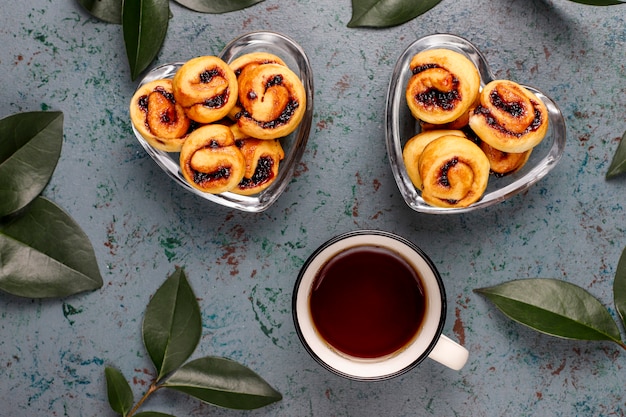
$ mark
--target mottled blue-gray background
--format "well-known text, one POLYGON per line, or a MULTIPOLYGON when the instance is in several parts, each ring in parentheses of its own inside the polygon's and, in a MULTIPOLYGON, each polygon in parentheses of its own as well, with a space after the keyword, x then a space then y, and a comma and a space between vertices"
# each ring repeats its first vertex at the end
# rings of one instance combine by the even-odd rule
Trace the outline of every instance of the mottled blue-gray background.
POLYGON ((0 13, 1 118, 21 111, 60 110, 65 114, 65 139, 61 159, 45 194, 66 209, 86 231, 94 246, 105 283, 101 290, 60 300, 28 300, 0 294, 0 416, 114 416, 106 400, 104 365, 114 365, 125 373, 137 397, 147 388, 153 372, 140 337, 141 319, 150 296, 177 266, 184 266, 201 305, 204 335, 194 356, 217 355, 237 360, 258 372, 285 396, 281 402, 250 413, 221 410, 176 393, 158 392, 143 408, 185 416, 616 416, 626 415, 626 352, 610 342, 572 342, 541 335, 508 320, 471 290, 516 278, 555 277, 579 284, 601 300, 613 314, 612 285, 617 262, 626 242, 626 178, 606 182, 604 175, 626 125, 626 6, 600 8, 556 0, 445 0, 426 14, 398 27, 380 30, 347 28, 352 6, 349 0, 269 0, 248 9, 223 15, 202 15, 173 4, 167 39, 154 64, 185 60, 197 55, 216 54, 233 38, 256 29, 283 32, 302 45, 312 62, 315 79, 315 112, 309 144, 292 182, 277 203, 261 214, 242 213, 205 201, 175 185, 146 154, 131 132, 127 104, 137 84, 130 79, 120 26, 93 20, 73 1, 36 0, 25 2, 3 2, 0 13), (464 36, 481 49, 497 75, 538 87, 555 100, 563 112, 569 135, 564 157, 551 174, 522 195, 479 213, 450 216, 416 214, 405 205, 393 180, 384 145, 384 106, 391 70, 402 51, 417 38, 442 31, 464 36), (291 293, 299 268, 314 249, 335 234, 366 227, 399 233, 424 248, 444 277, 449 299, 445 332, 468 347, 471 356, 465 368, 457 373, 430 361, 403 376, 381 383, 355 383, 330 374, 309 357, 297 338, 291 318, 291 293))

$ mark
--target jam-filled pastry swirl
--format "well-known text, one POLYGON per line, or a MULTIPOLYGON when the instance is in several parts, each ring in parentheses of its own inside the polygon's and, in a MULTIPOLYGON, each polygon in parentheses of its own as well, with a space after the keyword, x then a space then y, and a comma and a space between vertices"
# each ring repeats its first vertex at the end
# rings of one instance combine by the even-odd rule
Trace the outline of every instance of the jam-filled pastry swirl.
POLYGON ((408 140, 403 149, 403 159, 407 173, 414 186, 418 189, 422 189, 422 183, 418 167, 420 157, 424 149, 429 143, 438 138, 447 135, 458 136, 466 139, 466 135, 461 130, 454 130, 442 129, 440 130, 432 130, 420 132, 408 140))
MULTIPOLYGON (((229 65, 234 72, 237 78, 243 77, 244 79, 248 76, 245 74, 251 71, 260 65, 271 64, 275 64, 287 66, 281 58, 271 53, 265 52, 252 52, 240 56, 231 61, 229 65)), ((240 106, 237 103, 229 113, 229 117, 234 120, 237 114, 242 110, 240 106)))
POLYGON ((228 64, 218 57, 212 56, 200 56, 192 59, 183 64, 178 70, 173 78, 174 95, 178 103, 183 106, 189 118, 200 123, 211 123, 225 117, 237 102, 238 92, 238 84, 235 74, 228 64))
POLYGON ((286 66, 285 62, 278 56, 267 52, 254 52, 242 55, 230 62, 230 66, 238 78, 243 75, 245 78, 245 73, 255 68, 260 65, 271 64, 277 64, 286 66))
POLYGON ((180 154, 180 168, 185 179, 195 188, 208 193, 216 194, 232 190, 236 187, 243 178, 245 170, 245 161, 242 153, 236 145, 233 134, 229 127, 219 124, 211 124, 200 127, 191 133, 183 145, 180 154))
POLYGON ((462 116, 474 102, 478 94, 480 86, 480 76, 476 67, 470 60, 463 55, 454 51, 446 49, 433 49, 420 52, 413 57, 409 65, 412 74, 407 84, 406 93, 407 104, 414 117, 427 123, 436 124, 443 124, 452 122, 462 116))
POLYGON ((471 140, 457 136, 448 135, 437 138, 425 146, 419 160, 419 172, 422 182, 422 198, 430 205, 441 207, 467 207, 480 199, 486 189, 490 170, 489 160, 480 148, 471 140))
POLYGON ((232 192, 243 195, 251 195, 259 193, 271 185, 277 177, 280 163, 284 158, 285 154, 283 149, 278 139, 267 140, 252 138, 244 134, 235 126, 231 126, 235 139, 236 144, 244 156, 245 164, 245 168, 244 177, 232 192))
POLYGON ((257 66, 239 77, 239 104, 242 109, 235 117, 238 125, 242 132, 252 137, 260 139, 274 139, 286 136, 295 130, 301 121, 306 110, 306 94, 303 84, 297 75, 287 67, 283 65, 271 63, 257 66))
POLYGON ((130 119, 137 130, 148 143, 155 148, 167 152, 179 152, 182 145, 191 126, 191 122, 180 105, 176 101, 173 94, 172 83, 170 79, 163 79, 146 83, 137 90, 130 102, 130 119))
POLYGON ((522 153, 531 149, 542 141, 547 132, 549 120, 547 109, 544 103, 530 91, 517 83, 507 80, 495 80, 486 85, 480 95, 480 103, 470 114, 469 125, 479 138, 500 151, 514 153, 522 153))
POLYGON ((501 151, 494 148, 485 142, 484 141, 480 141, 479 145, 489 160, 491 170, 495 175, 501 177, 516 172, 524 166, 528 160, 533 149, 531 149, 521 153, 510 153, 501 151))

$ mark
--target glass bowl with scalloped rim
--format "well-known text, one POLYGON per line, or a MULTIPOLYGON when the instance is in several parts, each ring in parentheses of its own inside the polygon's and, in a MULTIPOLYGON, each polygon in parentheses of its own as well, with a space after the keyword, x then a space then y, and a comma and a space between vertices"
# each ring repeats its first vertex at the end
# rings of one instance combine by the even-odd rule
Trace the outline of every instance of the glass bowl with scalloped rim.
MULTIPOLYGON (((286 189, 304 152, 311 129, 313 113, 313 76, 311 64, 303 48, 290 38, 282 34, 268 31, 260 31, 245 34, 231 41, 217 56, 228 63, 242 55, 255 52, 268 52, 279 56, 291 70, 297 74, 303 83, 306 95, 306 110, 303 118, 295 131, 279 140, 286 154, 280 164, 277 176, 270 186, 257 194, 249 196, 228 192, 213 194, 201 191, 191 186, 182 175, 179 163, 179 153, 162 151, 151 146, 133 125, 133 131, 138 141, 162 170, 184 189, 214 203, 247 212, 262 212, 271 206, 286 189)), ((137 89, 149 82, 160 79, 172 78, 184 62, 177 62, 160 65, 149 71, 139 83, 137 89)))
POLYGON ((449 34, 436 34, 420 38, 408 46, 398 59, 392 74, 387 96, 385 125, 386 131, 386 145, 390 164, 395 180, 403 198, 408 206, 417 212, 433 214, 452 214, 469 212, 498 204, 526 190, 548 174, 559 161, 564 151, 566 139, 566 127, 561 111, 552 99, 534 87, 522 84, 526 88, 535 94, 548 108, 549 128, 542 142, 534 148, 527 163, 516 172, 502 176, 490 175, 487 188, 481 199, 467 207, 436 207, 426 203, 408 176, 402 154, 404 144, 421 130, 419 122, 412 114, 407 104, 405 94, 407 83, 412 74, 409 64, 413 56, 424 50, 441 48, 448 49, 461 53, 472 61, 478 69, 481 80, 481 89, 495 78, 484 56, 472 43, 463 38, 449 34))

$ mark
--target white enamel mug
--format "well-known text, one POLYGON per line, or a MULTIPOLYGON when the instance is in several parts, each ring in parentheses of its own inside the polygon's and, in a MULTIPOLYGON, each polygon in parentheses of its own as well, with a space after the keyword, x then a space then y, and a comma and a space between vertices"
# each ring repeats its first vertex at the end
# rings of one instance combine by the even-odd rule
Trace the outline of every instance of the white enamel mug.
POLYGON ((297 333, 305 348, 316 361, 329 370, 341 376, 356 380, 381 380, 391 378, 407 372, 428 357, 453 370, 459 370, 466 364, 469 354, 467 349, 442 334, 446 313, 446 297, 442 280, 434 265, 424 252, 408 240, 388 232, 372 230, 361 230, 340 235, 328 241, 315 251, 304 264, 297 279, 293 295, 293 316, 297 333), (331 260, 342 253, 355 247, 373 248, 381 248, 391 251, 402 258, 417 272, 425 300, 423 317, 419 326, 410 341, 395 352, 379 357, 358 357, 345 353, 331 345, 320 333, 313 319, 311 308, 311 294, 320 270, 331 260))

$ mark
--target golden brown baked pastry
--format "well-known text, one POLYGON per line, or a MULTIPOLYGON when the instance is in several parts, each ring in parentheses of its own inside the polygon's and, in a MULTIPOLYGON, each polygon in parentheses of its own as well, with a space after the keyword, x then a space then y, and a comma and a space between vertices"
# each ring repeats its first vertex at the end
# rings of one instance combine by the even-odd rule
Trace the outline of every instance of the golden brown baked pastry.
POLYGON ((285 62, 278 56, 267 52, 254 52, 242 55, 233 60, 229 65, 233 70, 236 76, 238 77, 248 71, 251 70, 260 65, 269 64, 277 64, 286 66, 285 62))
POLYGON ((528 160, 533 149, 531 149, 521 153, 509 153, 498 150, 483 141, 480 141, 479 145, 489 160, 491 171, 498 176, 504 176, 512 173, 518 170, 524 166, 528 160))
POLYGON ((236 145, 233 134, 229 127, 219 124, 211 124, 200 127, 191 133, 183 145, 180 154, 180 168, 185 179, 194 187, 205 192, 215 194, 229 191, 236 187, 242 179, 245 171, 245 163, 244 156, 236 145))
POLYGON ((473 62, 460 53, 446 49, 431 49, 420 52, 413 57, 410 63, 412 75, 407 84, 406 93, 407 103, 414 117, 427 123, 436 124, 442 124, 451 122, 462 116, 474 102, 478 94, 480 86, 480 77, 477 69, 473 62))
MULTIPOLYGON (((254 52, 245 54, 238 57, 229 64, 238 79, 243 75, 244 79, 246 77, 246 73, 260 65, 269 64, 277 64, 286 66, 285 62, 278 56, 267 52, 254 52)), ((241 106, 237 103, 230 112, 228 116, 233 120, 235 120, 237 115, 241 110, 241 106)))
POLYGON ((235 74, 228 64, 218 57, 212 56, 201 56, 187 61, 175 74, 173 80, 174 95, 177 101, 185 110, 189 118, 200 123, 211 123, 225 117, 237 102, 238 92, 238 84, 235 74))
POLYGON ((191 122, 180 105, 174 99, 171 79, 162 79, 147 83, 140 87, 133 96, 130 103, 130 116, 132 123, 146 141, 155 148, 167 152, 178 152, 182 145, 190 128, 191 122))
POLYGON ((531 149, 542 141, 547 132, 549 120, 546 107, 543 102, 527 89, 513 81, 505 80, 495 80, 486 85, 480 95, 480 104, 470 114, 469 125, 479 138, 493 147, 504 152, 515 153, 521 153, 531 149))
POLYGON ((439 130, 432 130, 420 132, 407 141, 403 149, 403 159, 407 173, 413 184, 417 188, 421 190, 422 188, 422 183, 418 168, 419 160, 424 148, 432 141, 442 136, 450 135, 465 138, 465 134, 459 130, 450 130, 443 129, 439 130))
POLYGON ((297 75, 286 66, 278 64, 264 64, 247 71, 239 76, 239 105, 243 108, 236 116, 238 126, 242 132, 252 137, 260 139, 273 139, 283 137, 294 131, 301 121, 306 110, 306 94, 303 84, 297 75))
POLYGON ((448 135, 437 138, 430 142, 424 149, 419 160, 419 173, 422 180, 422 198, 429 204, 440 207, 467 207, 480 199, 486 189, 490 170, 489 160, 480 148, 472 141, 458 136, 448 135))
POLYGON ((231 126, 235 139, 235 143, 242 153, 245 161, 245 168, 244 177, 232 192, 243 195, 250 195, 257 194, 271 185, 277 177, 280 163, 285 155, 284 151, 278 139, 268 140, 264 140, 250 137, 244 134, 235 126, 231 126))
POLYGON ((459 130, 467 127, 469 123, 469 117, 470 113, 480 102, 480 95, 477 93, 474 103, 462 114, 456 119, 452 121, 447 123, 439 124, 428 123, 422 120, 419 121, 421 130, 424 131, 426 130, 443 129, 459 130))

